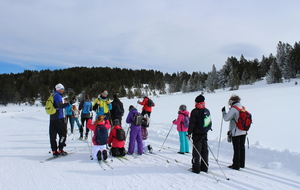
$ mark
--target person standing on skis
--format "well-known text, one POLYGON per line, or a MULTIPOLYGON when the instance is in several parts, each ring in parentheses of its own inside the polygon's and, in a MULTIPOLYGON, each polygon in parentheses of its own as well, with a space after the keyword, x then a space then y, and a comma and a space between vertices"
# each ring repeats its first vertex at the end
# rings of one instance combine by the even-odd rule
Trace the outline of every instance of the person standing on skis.
POLYGON ((210 113, 208 109, 207 110, 205 102, 205 97, 201 95, 200 95, 196 97, 195 102, 195 107, 192 111, 191 113, 188 132, 188 136, 189 140, 192 136, 193 143, 192 162, 192 172, 196 173, 200 173, 200 171, 207 172, 208 170, 208 155, 207 134, 208 130, 211 130, 212 122, 211 123, 210 113))

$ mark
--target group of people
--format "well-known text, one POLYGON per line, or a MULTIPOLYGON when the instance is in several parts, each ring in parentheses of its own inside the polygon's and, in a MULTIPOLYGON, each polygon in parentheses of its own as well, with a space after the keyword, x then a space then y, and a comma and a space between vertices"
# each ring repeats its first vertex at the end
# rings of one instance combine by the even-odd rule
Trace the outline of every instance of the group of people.
MULTIPOLYGON (((195 98, 195 108, 191 111, 191 115, 187 110, 186 105, 180 105, 177 119, 173 120, 173 124, 177 125, 177 130, 179 134, 180 147, 179 154, 189 153, 189 142, 190 140, 193 146, 192 157, 192 166, 191 171, 195 173, 206 172, 208 171, 208 154, 207 133, 211 128, 212 122, 210 117, 210 113, 205 104, 205 97, 202 95, 200 95, 195 98), (188 128, 184 127, 184 118, 187 114, 190 116, 189 120, 189 124, 188 128)), ((227 133, 228 142, 232 142, 234 152, 233 156, 232 165, 229 165, 228 168, 238 170, 245 167, 245 141, 247 132, 239 129, 236 124, 238 120, 239 116, 239 110, 235 109, 236 106, 242 109, 241 101, 240 97, 236 95, 232 95, 228 102, 230 109, 226 114, 225 106, 221 109, 223 118, 225 121, 229 121, 229 129, 227 133)))
MULTIPOLYGON (((93 159, 106 160, 108 154, 106 149, 107 145, 111 148, 112 156, 124 156, 126 153, 124 146, 125 142, 116 138, 118 129, 122 129, 121 123, 123 114, 118 113, 122 109, 124 114, 123 104, 115 94, 113 102, 107 97, 108 93, 105 89, 94 101, 93 106, 88 95, 79 103, 79 110, 81 110, 81 117, 80 138, 83 138, 83 127, 86 122, 86 130, 85 137, 88 137, 89 130, 94 130, 93 145, 93 159), (106 140, 96 136, 100 127, 102 127, 102 131, 106 131, 106 140), (90 113, 93 109, 96 113, 96 119, 93 123, 90 113), (111 133, 108 134, 109 128, 111 133)), ((204 95, 200 95, 195 98, 195 107, 190 114, 185 105, 180 105, 177 118, 172 122, 177 126, 177 130, 179 135, 180 149, 178 153, 182 154, 189 153, 189 141, 193 144, 192 157, 192 172, 198 173, 208 171, 208 154, 207 135, 208 131, 211 127, 212 123, 209 110, 206 107, 204 95), (189 116, 189 124, 187 128, 183 126, 185 116, 189 116)), ((248 132, 238 129, 236 125, 239 115, 239 111, 232 106, 242 107, 239 96, 233 94, 228 101, 230 108, 227 114, 224 106, 221 110, 225 121, 229 121, 228 142, 232 142, 234 152, 232 165, 228 166, 230 169, 238 170, 245 167, 245 139, 248 132)), ((62 95, 64 91, 64 86, 60 83, 55 86, 55 90, 54 102, 57 112, 50 116, 50 142, 53 155, 62 155, 67 154, 63 149, 65 145, 67 130, 65 121, 62 110, 75 102, 75 97, 69 102, 67 98, 62 102, 62 95), (56 137, 58 133, 59 139, 57 146, 56 137)), ((140 114, 133 105, 129 105, 129 112, 126 119, 126 123, 130 124, 130 132, 129 145, 127 153, 132 155, 135 151, 141 155, 147 150, 152 151, 152 147, 146 143, 148 133, 147 129, 152 110, 152 106, 148 104, 149 98, 145 96, 142 102, 138 101, 138 104, 143 105, 142 114, 146 120, 143 125, 136 125, 134 121, 135 115, 140 114)), ((71 132, 73 132, 73 128, 71 123, 71 132)))
MULTIPOLYGON (((92 158, 100 160, 106 160, 108 155, 107 150, 107 146, 110 147, 112 156, 124 156, 126 152, 124 147, 125 141, 117 139, 117 131, 123 127, 121 125, 124 112, 123 104, 115 93, 112 103, 109 98, 107 90, 103 90, 93 103, 90 99, 89 95, 85 95, 84 99, 80 101, 78 110, 75 104, 76 99, 74 98, 70 102, 68 98, 62 99, 62 95, 65 89, 63 85, 60 83, 55 86, 54 99, 54 106, 57 110, 55 114, 50 115, 50 141, 52 152, 54 156, 65 155, 68 153, 63 150, 66 145, 67 131, 67 124, 69 119, 72 134, 74 131, 74 124, 76 121, 80 134, 79 139, 83 139, 84 131, 85 128, 85 135, 84 139, 88 139, 89 130, 93 130, 94 136, 92 137, 93 147, 92 158), (96 112, 95 121, 93 119, 92 111, 96 112), (79 113, 81 117, 81 125, 79 122, 79 113), (59 138, 57 143, 56 139, 57 134, 59 138)), ((146 121, 141 125, 136 125, 134 119, 136 114, 140 114, 134 106, 130 105, 129 108, 129 113, 125 121, 130 125, 130 136, 129 141, 128 154, 133 154, 135 150, 138 154, 142 155, 146 149, 145 146, 150 151, 152 151, 152 147, 146 144, 146 140, 148 135, 147 127, 149 126, 149 119, 152 111, 152 107, 148 105, 147 100, 149 99, 146 95, 142 102, 137 102, 141 105, 143 105, 142 114, 146 121)))

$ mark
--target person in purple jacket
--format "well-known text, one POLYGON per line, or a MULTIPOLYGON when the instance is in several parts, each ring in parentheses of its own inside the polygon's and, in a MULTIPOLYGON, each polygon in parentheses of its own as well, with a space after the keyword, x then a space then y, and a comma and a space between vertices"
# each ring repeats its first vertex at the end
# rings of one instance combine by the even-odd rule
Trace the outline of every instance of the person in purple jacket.
POLYGON ((129 111, 128 115, 126 119, 126 123, 130 124, 130 136, 129 143, 128 154, 131 154, 131 156, 134 152, 135 145, 135 141, 137 142, 138 150, 138 154, 141 155, 143 154, 143 149, 142 136, 141 127, 140 125, 136 126, 134 122, 134 120, 135 114, 139 114, 139 113, 136 108, 132 105, 130 105, 129 110, 129 111))

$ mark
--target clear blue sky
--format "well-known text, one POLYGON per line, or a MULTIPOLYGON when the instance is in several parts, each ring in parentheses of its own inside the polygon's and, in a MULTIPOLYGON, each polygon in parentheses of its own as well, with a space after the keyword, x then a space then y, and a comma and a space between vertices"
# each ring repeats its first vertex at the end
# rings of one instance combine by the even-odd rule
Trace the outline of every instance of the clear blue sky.
POLYGON ((260 60, 263 55, 267 56, 271 53, 276 56, 276 47, 279 41, 293 45, 296 41, 299 42, 300 1, 296 0, 276 1, 267 0, 263 1, 257 0, 248 1, 244 0, 211 1, 197 0, 184 1, 180 0, 153 0, 149 1, 133 0, 128 1, 122 0, 107 1, 101 0, 82 1, 78 0, 54 0, 50 1, 24 0, 1 0, 0 13, 0 62, 1 66, 0 73, 21 72, 25 70, 62 69, 75 66, 100 67, 113 67, 137 69, 152 69, 170 73, 181 71, 191 72, 196 71, 210 72, 214 63, 218 71, 223 66, 228 57, 234 56, 239 59, 242 53, 247 60, 256 58, 260 60))

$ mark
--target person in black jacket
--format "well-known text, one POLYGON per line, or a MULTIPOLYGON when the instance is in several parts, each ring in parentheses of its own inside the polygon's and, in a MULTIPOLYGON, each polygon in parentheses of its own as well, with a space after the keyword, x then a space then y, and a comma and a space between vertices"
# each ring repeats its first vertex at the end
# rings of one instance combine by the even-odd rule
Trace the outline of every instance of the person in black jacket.
POLYGON ((118 119, 121 127, 122 123, 122 117, 124 114, 124 109, 123 104, 118 97, 116 93, 114 96, 113 94, 113 98, 114 98, 112 102, 112 109, 110 110, 112 122, 113 121, 116 119, 118 119))
POLYGON ((205 96, 200 95, 196 97, 195 102, 195 108, 191 111, 189 127, 188 131, 188 135, 187 135, 190 140, 191 137, 193 141, 192 162, 192 172, 196 173, 200 173, 200 171, 207 172, 208 170, 208 152, 207 137, 207 133, 211 128, 212 123, 210 117, 210 113, 208 109, 206 108, 204 100, 205 100, 205 96))

